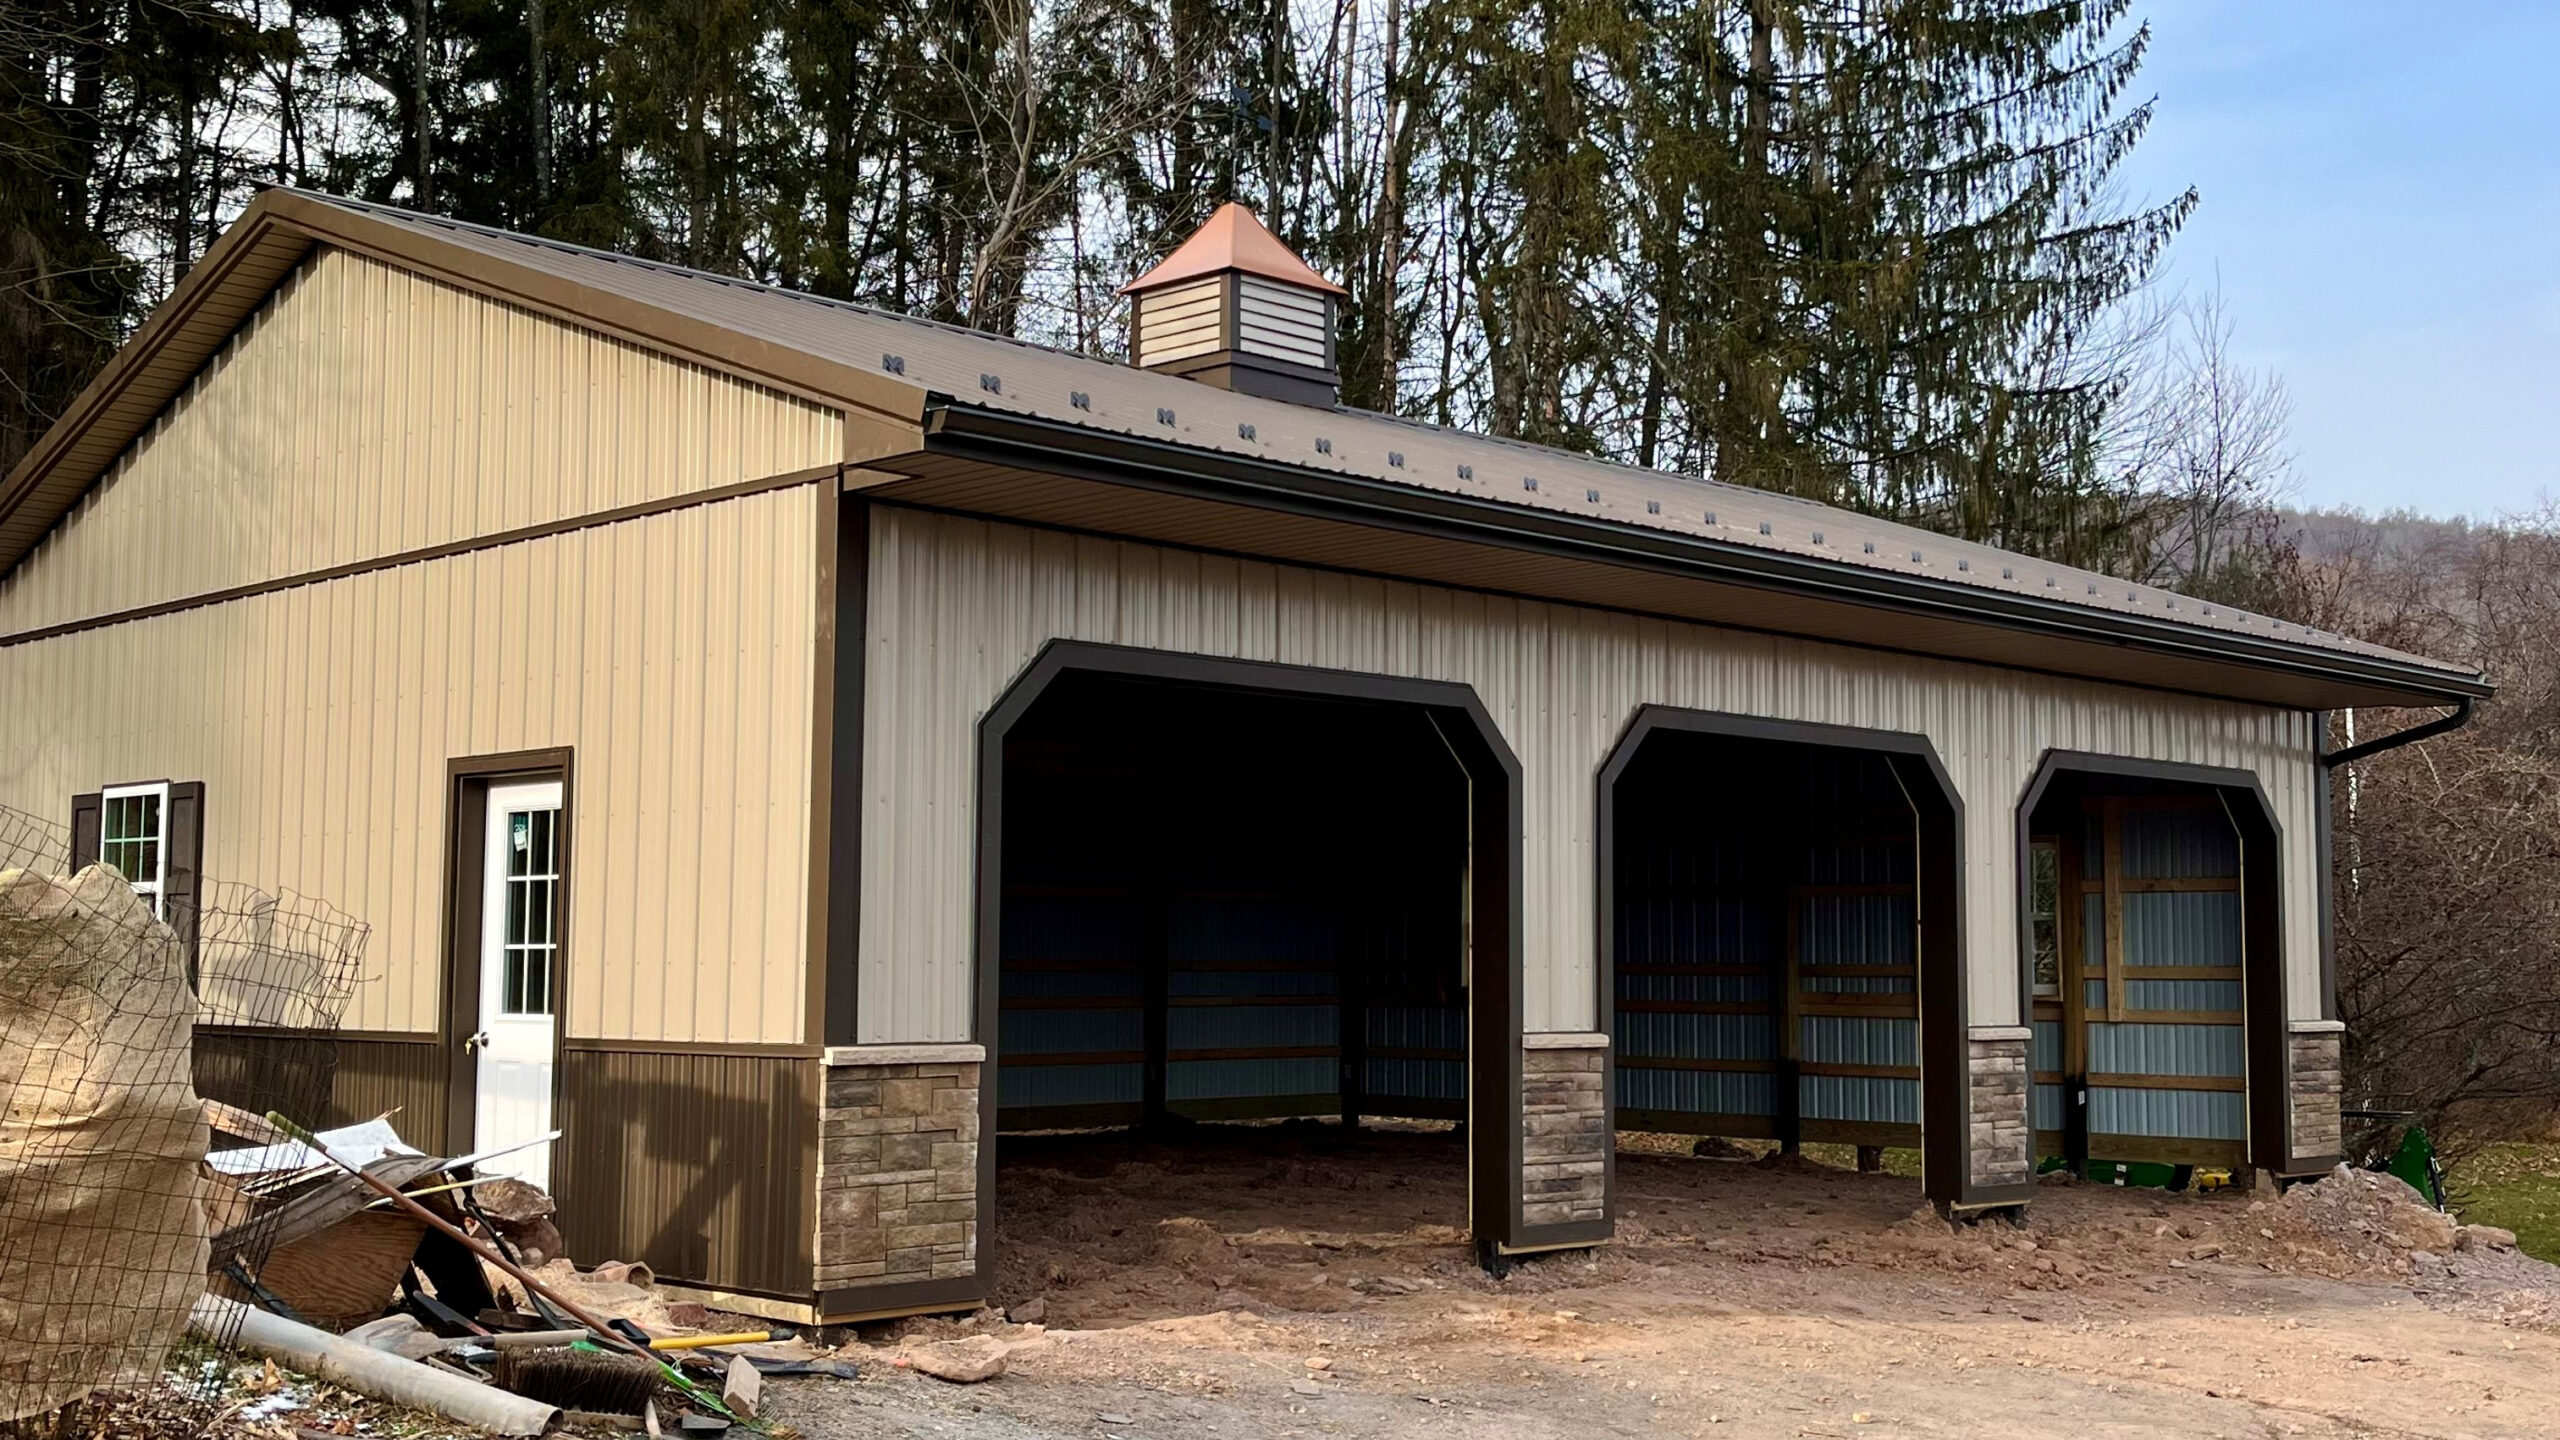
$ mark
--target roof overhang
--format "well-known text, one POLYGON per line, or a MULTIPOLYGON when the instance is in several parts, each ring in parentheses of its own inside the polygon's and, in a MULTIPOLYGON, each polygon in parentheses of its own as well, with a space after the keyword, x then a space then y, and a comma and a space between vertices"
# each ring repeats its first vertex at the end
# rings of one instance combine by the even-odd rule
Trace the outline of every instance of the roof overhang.
MULTIPOLYGON (((920 421, 923 392, 913 385, 640 301, 612 289, 445 244, 431 235, 290 190, 264 190, 29 451, 0 480, 0 576, 16 565, 183 390, 304 259, 324 244, 364 255, 791 395, 833 406, 911 434, 920 421)), ((877 427, 854 444, 877 445, 877 427)))
POLYGON ((878 498, 1004 517, 1051 526, 1505 594, 2293 708, 2448 705, 2492 693, 2486 680, 2369 655, 2212 631, 1821 559, 1621 525, 1105 432, 932 396, 926 405, 924 449, 914 455, 869 461, 865 489, 878 498))

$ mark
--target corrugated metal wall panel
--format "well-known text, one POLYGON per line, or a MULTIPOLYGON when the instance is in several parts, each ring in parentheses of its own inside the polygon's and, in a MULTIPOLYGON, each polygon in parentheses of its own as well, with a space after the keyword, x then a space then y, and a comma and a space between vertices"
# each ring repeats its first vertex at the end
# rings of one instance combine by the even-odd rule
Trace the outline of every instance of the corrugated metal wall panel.
POLYGON ((2033 1085, 2031 1093, 2031 1126, 2038 1132, 2060 1132, 2065 1124, 2065 1091, 2062 1085, 2041 1083, 2033 1085))
POLYGON ((1526 1020, 1530 1030, 1588 1030, 1595 1022, 1595 771, 1639 705, 1649 702, 1923 733, 1932 738, 1964 801, 1966 940, 1975 1023, 2022 1023, 2016 948, 2015 803, 2049 747, 2253 769, 2262 779, 2285 835, 2285 920, 2289 1010, 2310 1017, 2318 1008, 2315 773, 2307 716, 2292 712, 1284 566, 891 508, 873 526, 867 804, 860 989, 864 1040, 966 1039, 969 1029, 976 721, 1045 641, 1060 637, 1467 682, 1481 697, 1524 765, 1526 1020))
POLYGON ((2236 980, 2155 980, 2129 979, 2126 984, 2127 1004, 2130 1009, 2140 1011, 2218 1011, 2240 1013, 2243 1003, 2242 983, 2236 980))
POLYGON ((2055 1020, 2038 1020, 2032 1023, 2031 1056, 2031 1067, 2035 1072, 2054 1073, 2061 1071, 2065 1062, 2065 1039, 2063 1022, 2055 1020))
POLYGON ((2128 878, 2191 878, 2236 876, 2239 872, 2238 837, 2219 808, 2127 806, 2121 816, 2122 872, 2128 878))
POLYGON ((1693 1071, 1622 1067, 1616 1070, 1618 1103, 1621 1109, 1679 1112, 1688 1114, 1769 1115, 1773 1113, 1772 1076, 1766 1072, 1693 1071))
POLYGON ((1910 1019, 1805 1015, 1799 1019, 1799 1055, 1805 1062, 1820 1064, 1914 1066, 1918 1064, 1918 1021, 1910 1019))
POLYGON ((1778 1016, 1758 1015, 1625 1012, 1619 1016, 1618 1051, 1627 1056, 1668 1056, 1726 1060, 1768 1061, 1777 1051, 1778 1016))
POLYGON ((2234 1141, 2245 1139, 2245 1097, 2237 1092, 2212 1092, 2092 1086, 2089 1097, 2089 1124, 2092 1134, 2234 1141))
POLYGON ((2241 904, 2237 891, 2207 892, 2130 893, 2122 898, 2126 966, 2235 966, 2241 963, 2241 904))
POLYGON ((343 251, 321 250, 303 264, 70 516, 0 586, 0 636, 840 461, 846 445, 841 415, 343 251))
POLYGON ((438 1025, 448 757, 574 746, 566 1033, 591 1038, 796 1043, 803 1032, 816 548, 816 489, 804 486, 0 649, 0 802, 43 815, 66 815, 70 795, 118 780, 171 776, 206 782, 206 873, 311 894, 371 924, 366 973, 343 1020, 350 1029, 426 1031, 438 1025))
POLYGON ((1834 964, 1868 965, 1914 963, 1917 944, 1916 902, 1911 895, 1814 895, 1805 897, 1800 913, 1800 963, 1810 968, 1834 964))
MULTIPOLYGON (((1366 1010, 1366 1043, 1370 1050, 1433 1050, 1463 1054, 1466 1047, 1466 1011, 1457 1005, 1375 1005, 1366 1010)), ((1360 1086, 1367 1095, 1389 1099, 1461 1100, 1465 1094, 1466 1072, 1463 1060, 1370 1054, 1365 1060, 1360 1086)))
POLYGON ((1917 1080, 1886 1078, 1808 1075, 1800 1078, 1800 1112, 1806 1120, 1827 1120, 1862 1123, 1918 1125, 1919 1121, 1920 1086, 1917 1080))
POLYGON ((2113 1023, 2098 1021, 2089 1024, 2090 1070, 2097 1074, 2137 1074, 2159 1076, 2205 1076, 2239 1078, 2244 1072, 2242 1028, 2235 1025, 2164 1023, 2113 1023))

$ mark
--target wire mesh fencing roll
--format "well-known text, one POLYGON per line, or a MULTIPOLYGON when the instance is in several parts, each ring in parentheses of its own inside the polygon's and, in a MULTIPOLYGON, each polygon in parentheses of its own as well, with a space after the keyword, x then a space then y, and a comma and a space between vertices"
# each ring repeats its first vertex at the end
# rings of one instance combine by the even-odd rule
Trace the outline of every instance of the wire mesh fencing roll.
POLYGON ((69 832, 38 817, 0 807, 0 1423, 50 1415, 98 1390, 154 1382, 211 1275, 219 1288, 253 1290, 273 1240, 274 1205, 206 1163, 209 1151, 261 1143, 257 1118, 270 1109, 313 1121, 326 1109, 335 1073, 334 1032, 354 987, 369 930, 362 922, 307 897, 199 877, 190 897, 145 897, 113 866, 92 864, 73 874, 69 832), (260 1036, 257 1045, 198 1045, 198 1029, 260 1036), (203 1090, 227 1105, 225 1125, 209 1127, 203 1090))

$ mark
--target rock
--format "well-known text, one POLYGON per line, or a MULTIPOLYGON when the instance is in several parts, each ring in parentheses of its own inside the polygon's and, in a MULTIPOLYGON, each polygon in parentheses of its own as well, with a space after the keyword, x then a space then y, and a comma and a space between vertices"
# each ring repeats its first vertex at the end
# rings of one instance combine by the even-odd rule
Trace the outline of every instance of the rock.
POLYGON ((2222 1248, 2219 1244, 2206 1243, 2191 1247, 2187 1257, 2194 1260, 2206 1260, 2221 1256, 2222 1248))
POLYGON ((1044 1322, 1047 1311, 1045 1296, 1034 1298, 1011 1307, 1006 1312, 1006 1318, 1014 1324, 1035 1324, 1044 1322))
POLYGON ((511 1233, 515 1227, 556 1215, 556 1204, 546 1192, 530 1183, 514 1178, 499 1178, 486 1181, 472 1188, 473 1205, 504 1231, 511 1233))
POLYGON ((1302 1378, 1292 1381, 1291 1388, 1293 1392, 1303 1396, 1321 1396, 1324 1392, 1323 1387, 1314 1381, 1302 1378))
POLYGON ((664 1318, 671 1324, 691 1329, 701 1329, 709 1324, 709 1311, 703 1303, 692 1301, 663 1301, 664 1318))
POLYGON ((2455 1248, 2464 1251, 2477 1251, 2481 1250, 2506 1251, 2517 1248, 2517 1237, 2513 1231, 2500 1227, 2485 1225, 2464 1225, 2457 1231, 2455 1248))
POLYGON ((955 1340, 937 1342, 919 1347, 909 1352, 907 1358, 912 1368, 929 1376, 956 1384, 978 1383, 994 1379, 1005 1373, 1007 1345, 993 1336, 978 1335, 955 1340))
POLYGON ((1306 1358, 1303 1363, 1309 1371, 1323 1371, 1331 1368, 1333 1362, 1329 1357, 1316 1356, 1306 1358))
POLYGON ((1134 1423, 1133 1417, 1113 1412, 1101 1412, 1096 1415, 1097 1422, 1107 1425, 1125 1425, 1134 1423))

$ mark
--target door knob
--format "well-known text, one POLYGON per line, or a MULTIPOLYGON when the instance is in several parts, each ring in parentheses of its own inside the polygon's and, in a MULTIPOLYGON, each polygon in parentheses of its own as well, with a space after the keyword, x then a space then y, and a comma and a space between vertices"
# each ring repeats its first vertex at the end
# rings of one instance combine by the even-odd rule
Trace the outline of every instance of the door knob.
POLYGON ((463 1048, 468 1052, 475 1051, 480 1047, 489 1043, 490 1037, 487 1031, 483 1030, 474 1033, 463 1040, 463 1048))

